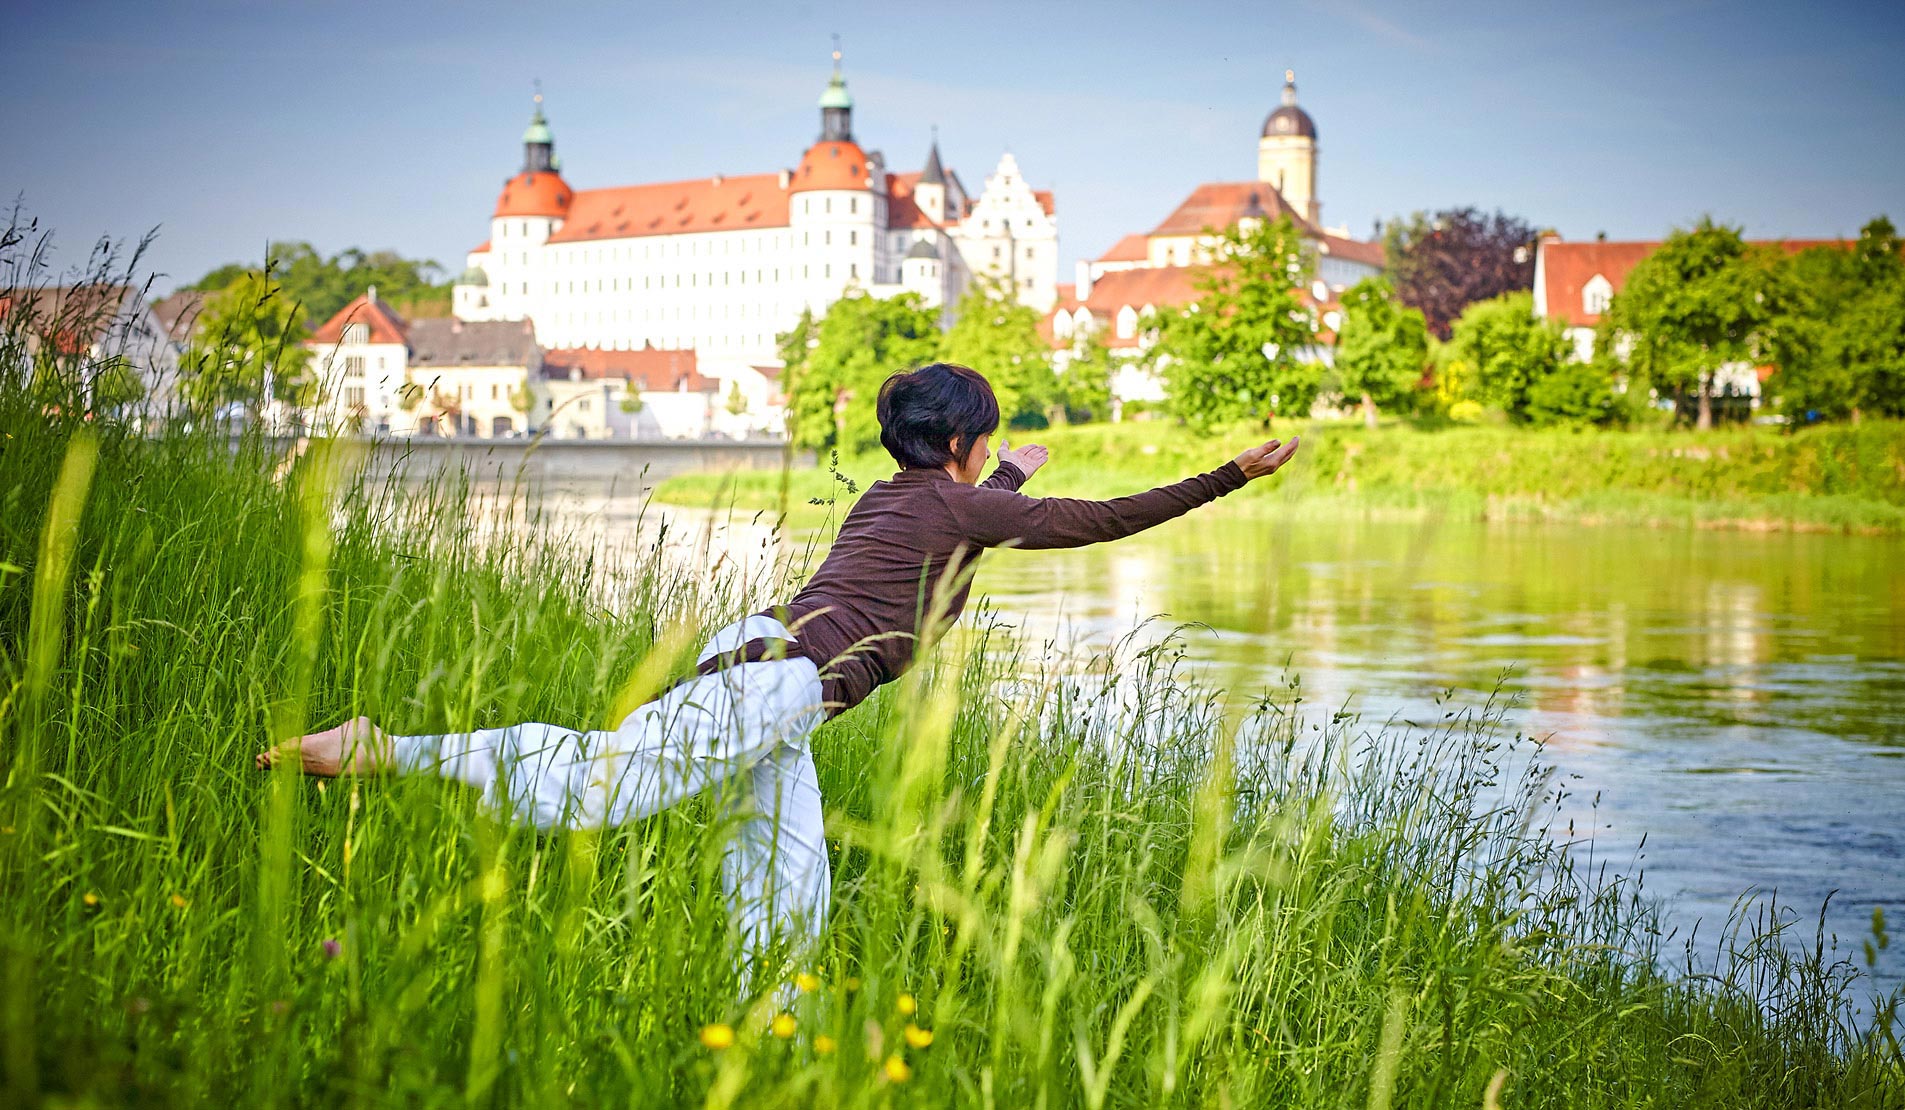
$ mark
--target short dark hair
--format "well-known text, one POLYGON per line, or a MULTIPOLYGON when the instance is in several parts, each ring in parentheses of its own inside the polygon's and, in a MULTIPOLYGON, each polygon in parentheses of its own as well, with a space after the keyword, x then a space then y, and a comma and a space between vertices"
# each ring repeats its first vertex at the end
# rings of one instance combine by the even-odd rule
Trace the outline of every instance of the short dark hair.
POLYGON ((894 373, 881 385, 877 402, 877 415, 881 430, 881 444, 903 468, 937 468, 956 458, 950 445, 956 440, 960 451, 969 451, 973 441, 997 431, 1001 414, 995 395, 984 376, 967 367, 948 363, 935 363, 914 370, 894 373))

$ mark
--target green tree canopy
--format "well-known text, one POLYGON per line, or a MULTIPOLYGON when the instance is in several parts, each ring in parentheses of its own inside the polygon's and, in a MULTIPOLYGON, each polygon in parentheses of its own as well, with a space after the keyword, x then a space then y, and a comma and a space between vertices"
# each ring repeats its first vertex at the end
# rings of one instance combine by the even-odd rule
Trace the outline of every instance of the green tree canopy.
POLYGON ((1850 251, 1837 245, 1811 247, 1785 262, 1783 287, 1788 297, 1772 329, 1779 368, 1769 385, 1787 414, 1800 421, 1846 419, 1866 414, 1905 417, 1905 263, 1898 234, 1889 219, 1881 216, 1868 223, 1850 251))
POLYGON ((1413 400, 1429 355, 1429 336, 1423 314, 1418 309, 1404 307, 1396 299, 1392 285, 1384 278, 1367 278, 1350 289, 1343 297, 1343 320, 1336 339, 1335 367, 1342 380, 1346 397, 1360 397, 1370 426, 1375 426, 1379 407, 1405 406, 1413 400))
POLYGON ((1569 345, 1559 322, 1534 316, 1532 293, 1516 291, 1470 305, 1454 325, 1443 365, 1458 368, 1471 384, 1466 387, 1471 398, 1502 409, 1515 422, 1529 422, 1530 416, 1530 393, 1539 382, 1556 372, 1567 358, 1569 345))
POLYGON ((1057 372, 1057 397, 1053 409, 1055 422, 1078 423, 1108 420, 1111 414, 1111 359, 1107 343, 1099 332, 1088 329, 1075 339, 1060 361, 1063 368, 1057 372))
POLYGON ((926 307, 915 293, 884 299, 854 291, 834 303, 817 323, 805 314, 795 329, 779 337, 789 383, 789 434, 799 446, 820 450, 837 449, 848 455, 876 450, 880 447, 876 407, 878 388, 890 374, 930 362, 942 343, 935 310, 926 307))
POLYGON ((1627 345, 1627 361, 1635 382, 1674 397, 1678 413, 1686 413, 1689 394, 1696 398, 1696 427, 1712 427, 1712 398, 1716 375, 1728 364, 1767 359, 1773 344, 1769 324, 1784 311, 1785 284, 1777 271, 1777 252, 1746 245, 1738 229, 1703 220, 1691 230, 1676 230, 1656 251, 1636 265, 1604 315, 1596 347, 1627 345))
MULTIPOLYGON (((268 244, 264 269, 274 277, 286 298, 301 307, 304 323, 315 328, 371 286, 377 286, 380 299, 391 303, 398 311, 410 316, 448 315, 452 290, 436 261, 407 259, 393 251, 350 248, 326 258, 307 242, 284 241, 268 244)), ((188 288, 206 291, 224 291, 258 269, 255 265, 230 263, 214 269, 188 288)))
POLYGON ((309 352, 301 343, 309 335, 293 302, 270 276, 253 270, 206 298, 192 344, 181 359, 180 394, 188 406, 203 414, 216 413, 235 403, 254 413, 268 397, 301 407, 315 400, 315 384, 308 373, 309 352))
POLYGON ((1058 385, 1051 365, 1050 348, 1039 332, 1040 313, 1018 301, 1002 282, 982 275, 972 281, 956 305, 956 320, 945 336, 939 354, 943 360, 972 368, 986 377, 999 401, 1002 423, 1009 427, 1043 427, 1049 420, 1048 409, 1058 401, 1058 385))
POLYGON ((1200 294, 1193 304, 1160 310, 1145 326, 1158 328, 1159 338, 1150 358, 1167 383, 1167 397, 1171 410, 1197 429, 1245 418, 1264 420, 1275 414, 1307 415, 1320 387, 1324 367, 1309 356, 1316 342, 1315 315, 1298 295, 1311 273, 1309 252, 1295 224, 1287 216, 1274 221, 1245 221, 1219 235, 1197 285, 1200 294))

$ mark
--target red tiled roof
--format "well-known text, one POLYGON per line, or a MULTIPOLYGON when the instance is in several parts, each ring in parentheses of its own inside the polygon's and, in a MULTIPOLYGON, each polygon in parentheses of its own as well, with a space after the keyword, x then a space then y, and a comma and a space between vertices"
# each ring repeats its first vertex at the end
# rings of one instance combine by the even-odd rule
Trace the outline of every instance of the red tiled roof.
POLYGON ((860 190, 869 187, 870 175, 864 151, 852 140, 817 142, 806 151, 793 175, 790 191, 796 192, 814 190, 860 190))
POLYGON ((1035 190, 1034 195, 1045 214, 1049 217, 1055 215, 1055 203, 1053 191, 1047 190, 1035 190))
POLYGON ((1095 261, 1106 262, 1145 261, 1148 257, 1148 238, 1139 232, 1125 235, 1095 261))
MULTIPOLYGON (((1595 326, 1602 315, 1583 311, 1583 287, 1597 275, 1603 276, 1617 295, 1623 288, 1631 269, 1661 246, 1660 241, 1565 241, 1553 237, 1540 242, 1538 260, 1543 291, 1543 314, 1574 326, 1595 326)), ((1786 240, 1749 240, 1748 245, 1777 247, 1791 255, 1815 246, 1850 246, 1845 240, 1790 239, 1786 240)))
POLYGON ((170 340, 179 343, 186 343, 195 334, 199 318, 207 302, 207 293, 197 290, 180 290, 153 303, 151 310, 170 340))
POLYGON ((1324 254, 1380 268, 1386 265, 1385 249, 1382 243, 1354 240, 1325 232, 1318 235, 1318 241, 1324 254))
POLYGON ((130 285, 90 283, 72 286, 21 287, 0 291, 0 319, 9 329, 36 335, 63 354, 80 354, 104 338, 135 291, 130 285))
POLYGON ((647 347, 634 350, 604 350, 589 348, 570 348, 547 350, 543 357, 543 375, 552 379, 622 379, 634 384, 643 392, 686 392, 709 393, 717 391, 719 383, 698 373, 696 352, 692 349, 666 350, 647 347))
POLYGON ((750 367, 768 380, 777 380, 783 374, 783 368, 776 366, 757 366, 750 367))
POLYGON ((1149 233, 1151 237, 1196 235, 1208 229, 1223 230, 1233 226, 1244 217, 1265 217, 1273 219, 1282 214, 1289 214, 1307 237, 1314 238, 1318 233, 1267 183, 1253 182, 1207 183, 1200 185, 1161 223, 1149 233))
POLYGON ((788 226, 789 198, 776 173, 766 173, 578 191, 564 223, 547 241, 555 243, 788 226))
POLYGON ((488 252, 491 248, 491 241, 487 239, 484 242, 467 253, 475 254, 488 252))
POLYGON ((318 329, 306 343, 314 345, 329 345, 341 342, 345 325, 352 323, 368 324, 370 334, 367 342, 376 344, 405 343, 409 324, 384 302, 371 300, 367 293, 354 299, 318 329))
POLYGON ((562 217, 569 209, 574 193, 556 172, 550 171, 524 171, 509 179, 499 197, 493 217, 528 216, 562 217))
POLYGON ((887 176, 888 199, 888 220, 887 225, 889 229, 937 229, 939 225, 918 208, 915 198, 915 190, 920 173, 914 172, 902 174, 891 174, 887 176))

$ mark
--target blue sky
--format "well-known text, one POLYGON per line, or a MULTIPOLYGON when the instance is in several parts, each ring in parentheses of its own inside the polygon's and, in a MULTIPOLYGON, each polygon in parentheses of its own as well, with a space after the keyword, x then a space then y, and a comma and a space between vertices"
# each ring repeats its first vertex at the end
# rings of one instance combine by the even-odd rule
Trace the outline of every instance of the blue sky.
POLYGON ((161 229, 153 258, 163 291, 227 260, 260 258, 268 238, 306 238, 323 250, 388 247, 460 268, 464 251, 483 240, 499 184, 517 167, 533 78, 542 78, 566 178, 579 188, 791 167, 816 133, 831 32, 842 34, 858 138, 900 170, 918 168, 937 123, 946 159, 973 189, 1007 148, 1036 187, 1057 190, 1064 264, 1097 254, 1125 232, 1149 230, 1198 182, 1253 178, 1256 134, 1290 66, 1319 129, 1323 219, 1367 236, 1375 218, 1457 204, 1499 207, 1572 237, 1654 238, 1707 212, 1764 237, 1848 235, 1880 211, 1905 222, 1905 4, 1727 4, 1669 0, 1473 5, 1379 3, 1127 4, 1112 3, 438 4, 336 2, 8 3, 0 79, 9 126, 0 189, 57 232, 60 264, 77 265, 97 237, 161 229))

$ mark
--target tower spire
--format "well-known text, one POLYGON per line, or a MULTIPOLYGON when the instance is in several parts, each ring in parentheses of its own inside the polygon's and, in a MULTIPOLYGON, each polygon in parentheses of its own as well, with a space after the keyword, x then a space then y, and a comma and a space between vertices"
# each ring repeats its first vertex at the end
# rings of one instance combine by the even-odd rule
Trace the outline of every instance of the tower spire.
POLYGON ((1293 107, 1298 102, 1293 69, 1285 69, 1285 82, 1282 93, 1282 104, 1293 107))
POLYGON ((821 141, 850 141, 852 100, 847 90, 841 67, 842 54, 839 45, 839 36, 835 34, 832 55, 833 68, 831 77, 819 100, 822 117, 821 141))
POLYGON ((556 166, 553 148, 553 136, 543 112, 543 96, 540 79, 534 79, 533 110, 531 123, 523 134, 525 172, 553 172, 556 166))

